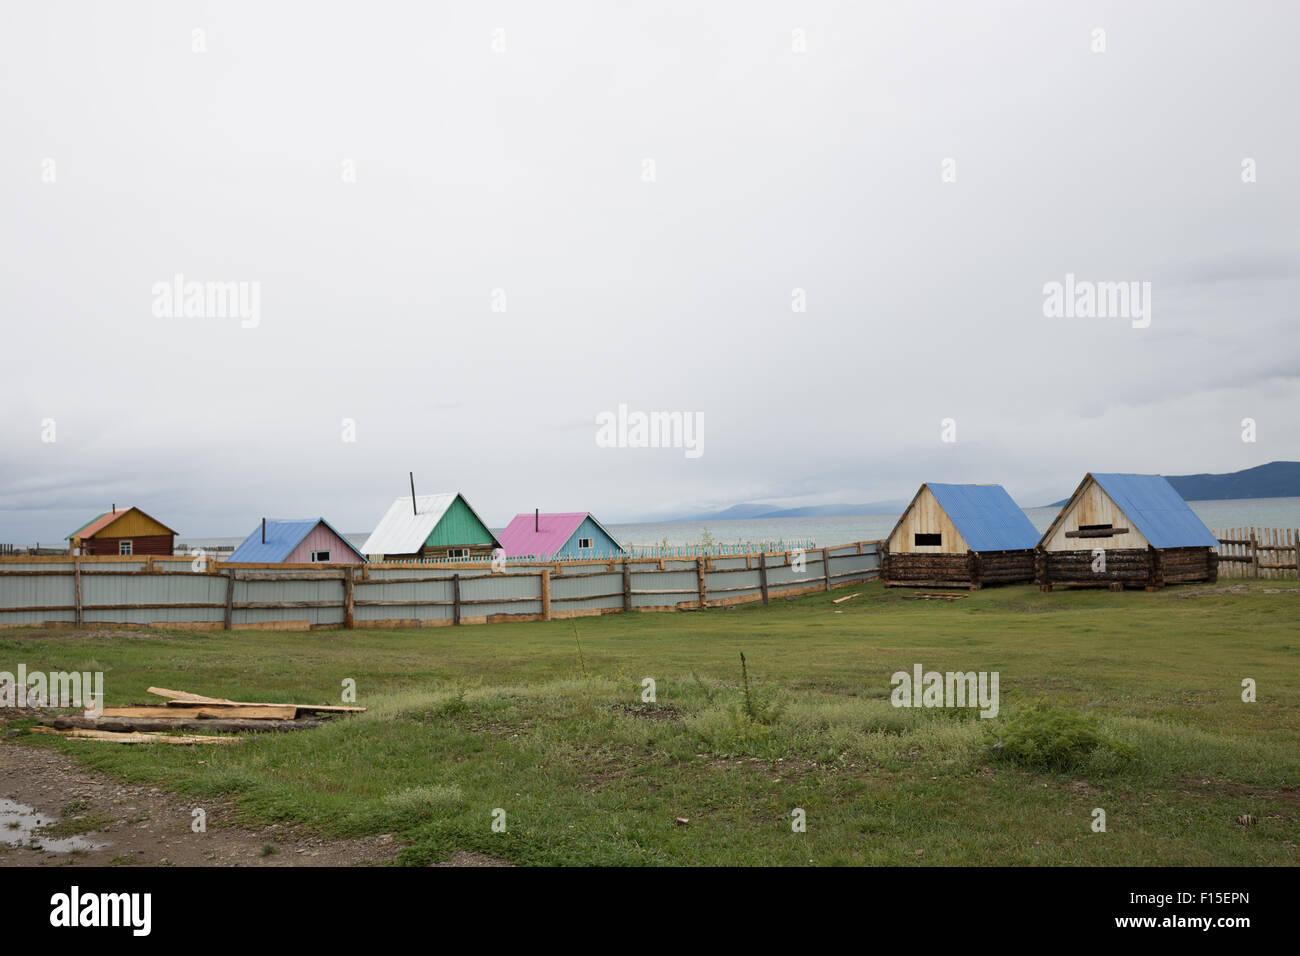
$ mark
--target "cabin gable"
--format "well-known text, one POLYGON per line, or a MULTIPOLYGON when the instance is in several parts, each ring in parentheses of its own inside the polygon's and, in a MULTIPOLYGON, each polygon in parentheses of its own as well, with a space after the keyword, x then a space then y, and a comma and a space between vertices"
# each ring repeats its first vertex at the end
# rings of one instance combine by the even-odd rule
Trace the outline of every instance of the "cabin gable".
POLYGON ((576 558, 592 557, 594 555, 606 556, 621 552, 621 547, 589 514, 570 537, 557 556, 576 558), (591 546, 586 548, 579 547, 584 540, 590 540, 591 546))
POLYGON ((446 510, 425 542, 426 547, 437 548, 478 545, 485 546, 496 546, 497 542, 495 537, 468 505, 459 493, 446 510))
POLYGON ((964 554, 970 549, 967 543, 927 485, 923 486, 915 497, 889 537, 887 547, 890 552, 905 554, 964 554), (938 543, 934 543, 936 534, 938 543))
POLYGON ((1146 549, 1150 544, 1136 526, 1090 475, 1064 508, 1046 535, 1042 547, 1049 551, 1079 551, 1131 549, 1146 549), (1105 534, 1108 529, 1121 533, 1105 534))

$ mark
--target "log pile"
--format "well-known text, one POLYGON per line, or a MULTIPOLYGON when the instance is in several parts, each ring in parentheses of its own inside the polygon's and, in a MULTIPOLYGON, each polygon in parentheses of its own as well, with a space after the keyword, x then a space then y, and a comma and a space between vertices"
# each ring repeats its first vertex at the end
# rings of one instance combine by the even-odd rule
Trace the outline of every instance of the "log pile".
POLYGON ((250 702, 241 702, 150 686, 149 693, 167 699, 165 704, 143 704, 87 710, 80 715, 58 715, 43 718, 37 732, 58 734, 69 737, 123 743, 212 743, 235 742, 240 739, 187 734, 176 736, 177 731, 233 734, 249 732, 287 731, 314 728, 339 715, 363 712, 366 708, 349 706, 250 702))

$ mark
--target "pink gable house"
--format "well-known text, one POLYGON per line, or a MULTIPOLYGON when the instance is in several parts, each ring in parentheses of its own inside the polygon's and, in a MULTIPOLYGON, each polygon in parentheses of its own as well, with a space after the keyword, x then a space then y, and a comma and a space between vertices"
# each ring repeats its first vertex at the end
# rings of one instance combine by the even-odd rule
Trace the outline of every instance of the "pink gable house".
POLYGON ((365 557, 323 518, 296 520, 264 519, 227 560, 232 562, 306 564, 310 563, 353 564, 365 563, 365 557))
POLYGON ((622 547, 607 530, 588 513, 519 513, 497 537, 507 557, 529 557, 541 559, 560 558, 576 559, 613 557, 622 553, 622 547))

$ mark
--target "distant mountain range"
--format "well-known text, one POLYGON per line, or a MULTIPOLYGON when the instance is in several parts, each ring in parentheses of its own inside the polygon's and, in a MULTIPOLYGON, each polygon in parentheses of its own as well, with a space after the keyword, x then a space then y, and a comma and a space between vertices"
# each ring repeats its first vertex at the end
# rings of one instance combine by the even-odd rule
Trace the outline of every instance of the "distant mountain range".
MULTIPOLYGON (((1177 491, 1188 501, 1288 497, 1300 497, 1300 462, 1278 461, 1228 474, 1202 474, 1183 476, 1166 476, 1177 491)), ((880 514, 891 515, 900 513, 908 504, 909 499, 856 504, 835 504, 789 508, 777 508, 769 504, 741 503, 720 511, 658 520, 691 521, 880 514)), ((1069 498, 1042 507, 1061 507, 1069 498)))
MULTIPOLYGON (((1288 461, 1275 461, 1267 464, 1236 472, 1223 474, 1201 474, 1182 476, 1166 476, 1168 480, 1185 500, 1192 501, 1292 497, 1300 497, 1300 462, 1288 461)), ((1059 507, 1066 503, 1068 498, 1053 503, 1050 507, 1059 507)))
POLYGON ((671 519, 677 521, 777 518, 874 514, 897 514, 906 507, 907 501, 886 501, 860 504, 835 504, 782 509, 767 505, 752 503, 742 503, 718 512, 687 516, 671 519))

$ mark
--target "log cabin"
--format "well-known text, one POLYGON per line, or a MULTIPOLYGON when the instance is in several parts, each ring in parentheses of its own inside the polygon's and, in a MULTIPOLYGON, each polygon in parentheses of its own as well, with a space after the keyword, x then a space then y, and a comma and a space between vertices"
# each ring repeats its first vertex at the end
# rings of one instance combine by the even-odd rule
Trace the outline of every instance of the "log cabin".
POLYGON ((1034 577, 1034 549, 1040 534, 1002 486, 995 484, 953 484, 923 483, 888 537, 882 561, 882 580, 885 586, 925 587, 930 586, 980 588, 985 585, 1029 581, 1034 577))
POLYGON ((1054 586, 1106 587, 1116 591, 1131 587, 1155 590, 1169 583, 1217 581, 1217 539, 1163 475, 1088 473, 1061 510, 1037 545, 1035 579, 1042 591, 1051 591, 1054 586))

